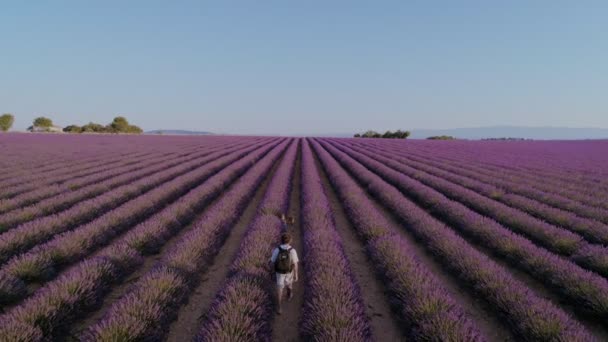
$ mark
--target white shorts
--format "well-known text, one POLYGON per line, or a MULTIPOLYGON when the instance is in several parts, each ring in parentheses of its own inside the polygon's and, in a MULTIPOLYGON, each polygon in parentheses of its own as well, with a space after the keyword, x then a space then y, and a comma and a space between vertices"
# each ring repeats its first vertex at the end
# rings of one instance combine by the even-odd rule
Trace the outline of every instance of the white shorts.
POLYGON ((276 272, 276 276, 277 286, 280 288, 287 287, 291 287, 291 286, 293 282, 293 272, 285 274, 277 273, 276 272))

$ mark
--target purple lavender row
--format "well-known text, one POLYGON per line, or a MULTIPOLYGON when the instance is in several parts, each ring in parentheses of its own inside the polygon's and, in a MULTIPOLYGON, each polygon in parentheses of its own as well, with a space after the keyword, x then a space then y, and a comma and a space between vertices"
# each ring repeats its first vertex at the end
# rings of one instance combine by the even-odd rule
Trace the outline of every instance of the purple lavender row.
POLYGON ((123 161, 125 157, 130 157, 139 155, 150 154, 152 151, 142 151, 137 149, 133 150, 129 149, 118 154, 107 151, 78 160, 62 159, 54 161, 49 161, 44 165, 40 165, 30 168, 22 168, 14 167, 14 171, 5 171, 2 176, 7 176, 0 181, 0 186, 4 187, 3 192, 8 187, 12 185, 31 181, 36 179, 40 180, 41 176, 46 175, 57 176, 71 170, 80 171, 84 171, 88 169, 97 167, 104 162, 119 162, 123 161))
MULTIPOLYGON (((496 174, 489 176, 483 173, 468 170, 461 167, 453 166, 443 161, 436 160, 431 156, 427 156, 423 158, 415 156, 400 154, 400 155, 414 162, 423 163, 444 171, 453 173, 457 175, 482 182, 496 187, 492 196, 508 204, 525 204, 526 200, 523 196, 552 206, 564 210, 569 211, 579 216, 608 223, 608 213, 603 209, 593 206, 589 206, 564 195, 560 194, 560 189, 551 190, 550 192, 538 190, 532 187, 533 183, 538 183, 538 181, 534 182, 513 176, 506 179, 502 179, 496 174)), ((557 216, 555 223, 559 225, 568 224, 569 218, 562 219, 557 216)), ((390 150, 391 153, 400 153, 396 150, 390 150)), ((569 219, 574 221, 576 225, 576 219, 569 219)), ((547 217, 553 219, 553 215, 547 217)), ((571 214, 564 213, 566 216, 571 214)))
MULTIPOLYGON (((466 169, 483 174, 487 176, 503 179, 507 179, 513 182, 524 182, 529 186, 535 189, 550 193, 554 193, 564 197, 573 199, 585 205, 599 208, 608 209, 606 193, 606 188, 598 193, 597 184, 588 184, 576 186, 576 181, 572 178, 567 182, 562 180, 558 181, 551 178, 535 175, 528 172, 507 171, 505 166, 500 167, 496 166, 488 165, 488 161, 485 155, 482 162, 470 158, 464 159, 458 159, 453 156, 445 156, 442 151, 436 151, 441 153, 442 162, 452 164, 459 168, 466 169), (466 159, 466 163, 462 162, 466 159)), ((439 156, 439 153, 420 153, 416 155, 421 158, 425 158, 429 155, 439 156)))
POLYGON ((595 339, 577 321, 545 299, 538 296, 521 282, 517 280, 505 269, 474 248, 452 230, 407 199, 400 191, 366 168, 367 163, 361 163, 322 140, 321 144, 346 169, 374 196, 403 222, 406 228, 422 242, 425 249, 432 253, 443 266, 449 269, 469 287, 471 291, 496 308, 496 313, 503 317, 517 335, 526 340, 559 341, 591 341, 595 339))
MULTIPOLYGON (((386 160, 390 160, 390 167, 428 186, 449 199, 459 202, 481 214, 485 215, 516 232, 526 236, 536 243, 556 253, 571 257, 573 261, 581 266, 604 276, 608 276, 608 248, 600 245, 591 245, 585 241, 578 235, 568 230, 554 226, 544 221, 535 218, 525 213, 482 195, 467 188, 469 182, 445 175, 447 179, 429 174, 425 174, 414 162, 402 159, 394 154, 387 154, 375 149, 364 149, 353 147, 353 150, 384 163, 386 160), (586 258, 581 258, 581 252, 585 252, 586 258)), ((596 237, 588 240, 602 243, 608 241, 608 231, 600 228, 594 229, 592 225, 579 229, 585 231, 585 236, 595 233, 596 237)), ((477 190, 488 195, 497 189, 477 185, 477 190)))
POLYGON ((400 151, 391 148, 390 153, 397 153, 411 160, 423 163, 428 163, 443 170, 451 172, 488 183, 504 189, 511 193, 502 194, 505 191, 498 191, 502 199, 511 201, 515 203, 522 197, 515 195, 517 194, 549 204, 560 209, 570 211, 580 216, 608 223, 608 204, 606 204, 605 199, 585 196, 582 196, 580 192, 576 192, 565 190, 563 186, 548 185, 545 180, 531 180, 522 175, 512 175, 506 176, 501 172, 494 172, 488 171, 468 165, 463 165, 447 162, 444 158, 434 161, 435 158, 431 155, 418 156, 411 153, 404 154, 400 151))
POLYGON ((457 202, 448 199, 440 193, 396 170, 402 166, 398 162, 396 166, 390 159, 382 157, 372 158, 343 146, 338 148, 371 170, 406 194, 435 215, 441 217, 453 227, 494 252, 518 268, 528 273, 550 288, 562 294, 563 298, 575 304, 578 311, 602 317, 608 317, 608 281, 595 273, 583 269, 572 262, 547 251, 537 246, 525 238, 506 229, 493 220, 476 213, 457 202))
POLYGON ((97 173, 99 169, 106 170, 123 164, 131 158, 136 158, 154 155, 150 152, 140 152, 118 156, 114 158, 99 158, 99 161, 91 165, 84 167, 80 170, 76 167, 67 167, 54 173, 41 174, 34 177, 29 177, 29 172, 23 177, 13 178, 11 184, 4 185, 0 194, 0 198, 11 198, 21 194, 26 193, 51 184, 64 182, 72 179, 76 177, 81 177, 97 173))
POLYGON ((272 306, 273 294, 268 267, 268 253, 272 248, 274 242, 278 240, 283 225, 276 214, 287 212, 290 196, 292 179, 298 150, 299 140, 294 140, 279 165, 258 208, 256 217, 249 227, 240 245, 238 253, 230 268, 228 279, 222 289, 216 296, 207 314, 196 340, 201 341, 235 341, 239 340, 256 341, 269 341, 271 336, 272 306))
MULTIPOLYGON (((445 171, 408 159, 403 159, 393 153, 385 153, 373 148, 373 152, 402 162, 411 172, 419 175, 418 179, 428 185, 432 183, 441 187, 442 181, 435 181, 438 177, 461 186, 445 185, 451 188, 449 192, 443 192, 449 197, 461 198, 464 203, 478 211, 491 216, 501 223, 518 228, 523 226, 522 233, 526 226, 548 231, 556 228, 543 221, 549 222, 579 234, 590 242, 608 245, 608 227, 599 221, 582 218, 572 213, 548 206, 535 200, 513 194, 502 194, 503 191, 495 186, 486 184, 473 179, 461 176, 445 171), (433 175, 427 177, 430 181, 426 182, 425 175, 421 175, 415 171, 420 170, 433 175), (464 187, 474 192, 463 191, 459 193, 456 189, 464 187), (534 219, 518 210, 521 210, 539 219, 534 219), (501 205, 493 200, 504 203, 506 205, 501 205)), ((568 254, 579 248, 581 244, 571 243, 571 248, 561 252, 568 254)), ((511 191, 507 186, 506 191, 511 191)), ((371 152, 372 148, 366 151, 371 152)))
MULTIPOLYGON (((124 150, 124 145, 120 145, 122 139, 118 138, 110 143, 116 146, 109 151, 102 154, 97 145, 87 146, 89 140, 95 141, 93 137, 82 137, 75 146, 81 146, 82 150, 75 151, 73 155, 84 154, 86 160, 95 160, 100 161, 96 164, 91 166, 82 165, 81 159, 70 161, 63 163, 62 167, 52 172, 39 173, 38 170, 23 170, 20 175, 21 179, 15 179, 11 180, 18 188, 9 195, 12 196, 27 191, 32 191, 45 185, 73 180, 74 177, 80 177, 92 174, 100 170, 91 170, 95 168, 110 168, 110 163, 115 162, 124 164, 129 162, 132 157, 150 155, 158 155, 159 152, 169 153, 173 153, 181 150, 180 145, 162 144, 155 144, 153 151, 142 152, 142 147, 149 150, 149 146, 129 146, 128 152, 123 152, 117 157, 117 150, 121 151, 124 150), (88 157, 92 152, 96 155, 94 158, 88 157)), ((217 137, 204 146, 210 146, 222 142, 230 142, 230 139, 220 139, 217 137)), ((196 148, 197 145, 189 144, 182 148, 187 149, 196 148)), ((40 153, 40 146, 36 146, 34 150, 36 153, 40 153)), ((7 190, 5 184, 3 188, 3 192, 7 190)), ((61 146, 62 150, 66 146, 61 146)))
POLYGON ((584 142, 578 141, 561 142, 557 141, 548 142, 508 143, 466 142, 460 141, 453 144, 441 145, 420 143, 415 146, 428 146, 433 151, 444 151, 446 156, 456 152, 457 160, 478 160, 481 156, 485 164, 490 164, 502 170, 510 170, 519 173, 534 174, 544 178, 559 179, 568 185, 572 181, 593 185, 603 185, 606 191, 608 171, 608 160, 605 153, 608 146, 605 141, 584 142))
POLYGON ((186 148, 203 143, 205 145, 211 144, 227 139, 221 136, 199 137, 193 139, 189 137, 149 136, 130 137, 124 136, 108 136, 92 135, 72 136, 26 135, 19 137, 2 135, 0 139, 0 146, 5 147, 2 160, 0 160, 0 165, 4 164, 8 172, 16 172, 12 176, 20 176, 24 174, 34 175, 28 171, 39 173, 44 172, 48 173, 60 168, 64 168, 68 165, 77 166, 84 162, 96 159, 101 156, 114 157, 121 154, 146 151, 157 153, 161 151, 170 152, 182 148, 186 148))
MULTIPOLYGON (((0 216, 1 217, 11 216, 5 212, 17 206, 30 205, 29 207, 19 209, 23 212, 21 215, 33 218, 35 211, 52 212, 69 205, 74 201, 68 201, 65 193, 68 192, 67 196, 76 191, 85 196, 87 189, 97 189, 101 181, 113 181, 109 178, 120 176, 127 177, 125 174, 131 175, 139 170, 152 166, 161 162, 165 163, 179 159, 184 159, 191 155, 205 151, 220 148, 221 145, 202 149, 193 147, 188 150, 160 155, 155 155, 131 161, 120 167, 112 165, 108 169, 102 168, 96 169, 93 174, 68 180, 59 184, 54 184, 31 191, 9 199, 0 200, 0 210, 5 213, 0 216), (58 202, 51 197, 60 194, 66 204, 58 205, 58 202), (36 208, 45 204, 49 206, 48 208, 36 208), (44 202, 34 203, 38 200, 44 200, 44 202)), ((111 184, 105 188, 115 187, 118 184, 111 184)))
MULTIPOLYGON (((514 150, 515 144, 490 144, 482 142, 461 145, 455 144, 436 144, 430 148, 421 148, 424 144, 416 143, 410 144, 404 149, 404 145, 387 142, 385 144, 409 151, 416 151, 422 158, 426 155, 434 155, 457 164, 462 164, 464 160, 467 166, 476 164, 479 168, 506 175, 513 175, 519 177, 528 177, 534 182, 545 182, 554 186, 567 188, 574 191, 599 185, 597 181, 582 180, 583 171, 570 172, 564 179, 564 174, 556 174, 555 170, 562 170, 577 163, 583 164, 581 160, 575 161, 577 155, 584 155, 587 151, 578 149, 575 153, 565 153, 560 149, 569 146, 573 143, 566 144, 566 146, 557 146, 556 142, 538 143, 534 145, 544 146, 542 155, 532 157, 536 160, 548 160, 547 155, 552 152, 552 157, 563 156, 563 163, 542 165, 541 169, 537 168, 531 169, 527 167, 528 161, 521 159, 532 156, 527 148, 517 151, 517 156, 513 158, 506 156, 504 152, 514 150)), ((596 159, 592 164, 588 164, 587 170, 598 169, 599 160, 596 159)))
POLYGON ((136 341, 161 340, 166 332, 165 328, 173 318, 178 307, 193 288, 200 273, 206 271, 212 258, 217 254, 230 230, 253 196, 256 190, 285 150, 289 141, 285 141, 270 152, 239 179, 237 183, 231 188, 196 221, 190 231, 184 235, 152 270, 133 285, 132 290, 113 304, 105 316, 100 321, 93 325, 81 336, 81 340, 100 341, 112 341, 121 340, 136 341))
POLYGON ((308 141, 302 147, 302 176, 301 209, 304 251, 304 270, 306 277, 304 303, 300 327, 301 335, 306 339, 321 341, 368 341, 371 337, 371 330, 358 285, 353 277, 349 262, 344 253, 341 239, 336 229, 332 212, 308 141))
MULTIPOLYGON (((83 261, 55 280, 41 288, 35 295, 0 317, 0 340, 38 341, 52 340, 61 329, 78 318, 78 315, 94 309, 100 302, 111 284, 118 282, 143 262, 142 257, 136 246, 131 248, 131 242, 126 241, 105 249, 101 255, 83 261)), ((230 183, 248 169, 258 160, 268 153, 272 146, 267 146, 247 155, 221 171, 202 186, 190 192, 187 196, 193 195, 191 198, 201 195, 200 191, 207 194, 211 187, 217 196, 222 193, 230 183)), ((196 215, 190 208, 182 206, 176 209, 177 216, 170 221, 150 225, 139 230, 139 237, 147 236, 150 245, 160 242, 178 231, 177 225, 183 227, 188 224, 187 219, 180 222, 178 218, 192 217, 196 215)), ((171 293, 174 280, 169 277, 162 277, 155 283, 151 276, 163 273, 160 266, 137 282, 158 285, 148 287, 148 294, 156 293, 160 296, 166 296, 171 293)), ((132 318, 133 328, 149 325, 156 326, 158 322, 147 321, 141 316, 132 318)), ((160 312, 163 308, 154 305, 150 312, 160 312)), ((130 330, 131 334, 138 330, 130 330)), ((144 305, 142 301, 137 305, 144 305)))
MULTIPOLYGON (((512 172, 522 174, 527 174, 540 180, 547 179, 554 183, 568 184, 572 189, 581 188, 595 188, 599 187, 604 191, 608 191, 608 182, 606 182, 606 174, 597 173, 589 178, 591 172, 601 170, 601 163, 606 161, 605 156, 592 161, 587 166, 588 168, 573 170, 568 170, 569 167, 578 163, 585 164, 582 160, 574 160, 575 155, 566 153, 558 148, 551 151, 560 155, 564 155, 566 163, 552 164, 548 164, 537 166, 531 166, 526 163, 519 163, 511 161, 499 160, 493 160, 489 158, 493 163, 494 168, 502 169, 508 172, 512 172)), ((584 154, 585 151, 577 150, 576 154, 584 154)), ((538 160, 542 160, 546 153, 543 153, 538 160)), ((605 150, 601 153, 605 154, 605 150)), ((603 148, 607 147, 604 144, 603 148)))
MULTIPOLYGON (((41 175, 63 173, 69 170, 77 169, 75 170, 85 170, 89 168, 93 168, 103 164, 103 161, 113 155, 110 153, 104 153, 104 154, 93 156, 80 161, 68 160, 63 159, 54 161, 49 161, 43 166, 38 166, 34 168, 25 168, 25 169, 14 166, 2 172, 2 180, 0 180, 0 184, 3 188, 3 194, 7 187, 27 182, 28 180, 37 178, 41 175)), ((117 161, 124 160, 124 157, 130 157, 129 154, 141 154, 141 151, 129 151, 116 158, 115 153, 114 156, 113 161, 117 161)))
POLYGON ((411 251, 415 249, 410 242, 398 235, 397 230, 375 207, 361 188, 329 153, 321 148, 316 141, 313 146, 350 219, 359 236, 364 240, 367 253, 371 260, 377 268, 378 274, 387 285, 393 306, 399 314, 399 319, 409 328, 409 336, 415 340, 468 341, 481 341, 486 340, 475 325, 441 284, 440 280, 425 267, 411 251))
MULTIPOLYGON (((10 198, 0 199, 0 214, 3 214, 18 207, 22 207, 31 205, 37 202, 54 196, 61 195, 77 190, 79 190, 86 186, 90 186, 95 183, 104 181, 117 176, 153 165, 161 161, 173 160, 184 156, 173 153, 166 153, 164 154, 156 155, 133 159, 122 165, 101 169, 91 175, 83 177, 79 177, 59 184, 52 184, 32 190, 10 198)), ((192 152, 196 151, 193 148, 192 152)))
POLYGON ((281 221, 277 217, 277 213, 285 213, 288 207, 291 185, 298 145, 297 141, 290 147, 271 181, 264 197, 258 208, 258 214, 254 222, 250 225, 240 247, 239 252, 230 269, 230 276, 224 289, 216 298, 207 316, 208 318, 201 330, 199 340, 233 340, 241 338, 259 340, 268 340, 270 335, 271 305, 272 298, 268 281, 270 275, 267 266, 268 252, 272 247, 272 243, 277 240, 282 227, 281 221), (250 313, 248 308, 255 308, 256 314, 254 319, 249 317, 250 313), (234 296, 250 292, 258 295, 237 297, 234 296), (241 302, 239 306, 231 306, 236 302, 241 302))
MULTIPOLYGON (((204 166, 170 180, 142 196, 138 197, 103 215, 91 222, 74 230, 57 236, 46 243, 38 246, 26 253, 12 259, 0 270, 0 303, 7 303, 23 299, 26 295, 26 285, 30 282, 42 283, 53 276, 58 268, 74 262, 86 256, 94 250, 106 244, 119 234, 179 197, 227 166, 246 155, 253 152, 262 145, 260 143, 237 151, 208 163, 204 166)), ((182 212, 177 210, 187 207, 197 208, 204 205, 209 196, 205 197, 201 195, 200 191, 190 191, 200 196, 195 201, 191 195, 185 196, 137 226, 132 231, 140 231, 142 226, 147 229, 152 222, 161 223, 169 222, 163 218, 172 217, 182 212)), ((214 194, 212 190, 207 194, 214 194)))
POLYGON ((74 161, 67 155, 63 155, 59 157, 43 153, 32 154, 20 144, 10 144, 6 142, 3 143, 0 138, 0 147, 4 151, 3 158, 0 163, 1 167, 0 172, 0 181, 2 182, 13 177, 22 175, 23 171, 26 170, 34 169, 40 172, 51 172, 56 169, 64 167, 66 162, 74 161), (27 155, 27 159, 23 157, 27 155))
MULTIPOLYGON (((136 169, 116 177, 112 177, 102 182, 96 183, 90 186, 81 188, 64 195, 48 198, 32 205, 7 212, 0 215, 0 232, 6 231, 23 224, 48 215, 58 214, 62 211, 70 209, 73 205, 86 200, 90 200, 116 190, 118 186, 133 185, 129 183, 156 172, 160 171, 164 168, 172 167, 181 163, 168 159, 161 160, 162 164, 152 164, 149 168, 136 169)), ((193 153, 193 157, 202 153, 210 153, 218 148, 211 148, 193 153)), ((182 161, 189 159, 186 157, 182 157, 182 161)))
POLYGON ((47 216, 28 222, 0 235, 0 262, 4 262, 9 258, 37 244, 45 241, 57 234, 70 230, 118 206, 135 197, 145 193, 159 185, 177 176, 184 174, 197 168, 210 161, 230 153, 235 148, 230 148, 215 152, 194 160, 168 168, 164 167, 157 169, 155 173, 139 180, 112 190, 99 196, 79 203, 69 209, 57 214, 47 216))
MULTIPOLYGON (((120 156, 127 157, 137 154, 148 153, 171 152, 180 147, 186 147, 184 143, 179 143, 172 138, 147 137, 142 139, 132 139, 125 137, 82 136, 75 139, 55 139, 59 137, 33 135, 20 137, 16 140, 14 135, 7 138, 3 135, 0 140, 4 152, 0 164, 4 163, 7 165, 6 172, 0 174, 2 181, 0 189, 4 189, 7 185, 5 181, 22 183, 26 183, 31 177, 36 178, 43 174, 45 179, 53 174, 57 177, 59 169, 63 169, 63 173, 77 169, 92 161, 110 161, 120 156), (26 178, 17 182, 16 178, 26 178)), ((194 140, 190 140, 189 146, 193 145, 194 140)), ((198 139, 199 143, 205 139, 198 139)), ((219 137, 213 137, 219 141, 219 137)))

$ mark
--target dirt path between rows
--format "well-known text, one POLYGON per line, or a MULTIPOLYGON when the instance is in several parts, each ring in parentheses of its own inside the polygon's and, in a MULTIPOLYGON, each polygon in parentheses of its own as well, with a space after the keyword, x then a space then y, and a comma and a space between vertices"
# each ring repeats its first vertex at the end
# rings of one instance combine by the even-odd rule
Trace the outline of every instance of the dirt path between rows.
POLYGON ((454 277, 442 266, 440 261, 436 260, 423 246, 423 242, 419 241, 409 233, 407 228, 387 209, 377 202, 371 195, 370 199, 377 210, 381 212, 386 219, 395 227, 400 228, 396 230, 399 235, 410 243, 412 254, 432 273, 436 276, 439 282, 448 292, 455 301, 464 309, 467 314, 476 324, 482 334, 492 341, 514 341, 516 340, 508 328, 502 322, 500 318, 493 313, 493 308, 480 298, 471 294, 465 285, 463 284, 454 277))
POLYGON ((306 261, 301 259, 303 254, 303 240, 301 218, 301 145, 299 149, 292 181, 292 187, 289 208, 289 214, 295 218, 295 224, 288 229, 293 235, 292 247, 296 250, 300 259, 299 272, 299 281, 293 285, 294 293, 292 300, 283 302, 281 315, 276 315, 272 325, 272 341, 281 341, 290 342, 299 340, 299 322, 301 318, 304 296, 305 273, 301 263, 306 261))
MULTIPOLYGON (((603 322, 595 317, 591 317, 580 313, 571 303, 554 291, 549 288, 526 272, 514 266, 503 257, 499 255, 467 234, 463 234, 460 229, 453 228, 450 222, 443 217, 429 213, 433 217, 444 224, 466 240, 470 246, 486 256, 509 272, 514 278, 520 281, 524 284, 534 293, 540 297, 552 302, 555 305, 574 318, 600 340, 604 340, 608 341, 608 330, 603 322)), ((472 309, 476 307, 489 313, 494 316, 492 307, 479 298, 469 296, 473 301, 473 307, 470 305, 466 305, 466 301, 461 303, 462 305, 472 309)), ((488 328, 494 325, 489 321, 497 319, 487 317, 489 316, 480 312, 474 315, 476 322, 485 322, 482 324, 488 328)), ((408 199, 428 212, 418 201, 404 194, 408 199)), ((414 180, 427 187, 435 190, 442 195, 443 192, 416 180, 414 180)), ((443 280, 444 286, 455 281, 443 280)), ((433 272, 441 276, 445 271, 441 272, 437 267, 438 272, 433 272)), ((378 204, 378 208, 382 208, 387 214, 389 212, 378 204)), ((476 212, 472 209, 463 204, 469 210, 476 212)), ((418 170, 422 173, 426 174, 429 172, 418 170)), ((399 219, 395 217, 395 221, 399 223, 399 219)), ((495 337, 501 337, 500 340, 504 340, 501 335, 495 337)), ((387 183, 393 185, 388 180, 387 183)))
POLYGON ((166 341, 175 342, 192 341, 199 331, 201 324, 218 292, 219 292, 227 277, 229 269, 239 249, 241 242, 249 226, 253 221, 257 213, 258 207, 264 196, 269 183, 282 159, 281 157, 275 164, 256 191, 254 196, 249 203, 230 232, 219 252, 205 272, 201 273, 199 280, 199 284, 188 298, 186 304, 182 305, 177 315, 177 319, 170 325, 166 341))
MULTIPOLYGON (((495 312, 494 308, 482 299, 472 295, 469 289, 446 270, 441 267, 441 262, 435 261, 433 257, 424 250, 422 243, 408 233, 402 235, 412 241, 420 258, 439 278, 442 284, 459 303, 470 314, 484 334, 493 340, 502 341, 516 339, 505 324, 503 319, 495 312)), ((573 306, 526 272, 515 267, 488 248, 477 242, 469 236, 454 228, 447 222, 441 218, 429 213, 433 217, 444 224, 466 240, 472 248, 487 256, 491 260, 501 266, 515 278, 523 283, 536 295, 550 301, 575 319, 592 333, 599 340, 608 340, 608 331, 602 323, 591 317, 584 317, 578 314, 573 306)), ((385 213, 385 217, 389 218, 398 226, 402 226, 407 232, 407 228, 402 225, 400 219, 376 201, 374 196, 369 195, 377 208, 385 213)), ((405 197, 420 207, 424 209, 418 202, 404 193, 405 197)), ((389 184, 393 184, 385 180, 389 184)))
MULTIPOLYGON (((130 290, 132 285, 136 283, 140 277, 148 273, 157 263, 175 244, 179 242, 182 236, 189 232, 192 228, 194 223, 210 208, 222 198, 221 194, 215 198, 192 220, 181 229, 162 246, 157 253, 144 256, 144 262, 124 279, 117 284, 111 287, 110 291, 106 294, 100 307, 95 311, 84 314, 72 324, 63 339, 66 341, 80 341, 81 334, 90 326, 104 317, 113 304, 130 290)), ((237 178, 227 187, 227 191, 237 183, 242 175, 237 178)), ((112 240, 117 241, 128 232, 126 230, 112 240)), ((93 256, 99 255, 103 250, 103 248, 94 252, 93 256)), ((208 178, 199 184, 199 185, 207 181, 208 178)), ((70 271, 68 269, 63 272, 70 271)))
POLYGON ((399 341, 404 340, 404 333, 391 309, 388 295, 385 293, 386 289, 376 274, 373 263, 366 255, 364 245, 358 237, 354 228, 348 219, 343 207, 315 153, 314 158, 334 217, 337 231, 341 237, 345 253, 350 263, 352 272, 360 289, 365 308, 366 314, 369 318, 372 332, 372 339, 376 341, 399 341))

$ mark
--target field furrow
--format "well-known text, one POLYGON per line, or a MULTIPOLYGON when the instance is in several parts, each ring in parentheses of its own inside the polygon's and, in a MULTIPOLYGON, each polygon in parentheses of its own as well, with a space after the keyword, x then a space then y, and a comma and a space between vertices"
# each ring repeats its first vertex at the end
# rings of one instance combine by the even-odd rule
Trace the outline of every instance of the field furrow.
MULTIPOLYGON (((6 301, 22 298, 28 283, 45 281, 54 276, 58 269, 89 255, 93 251, 98 249, 130 229, 136 232, 150 226, 150 222, 155 222, 162 218, 161 223, 166 222, 168 217, 173 217, 174 222, 180 222, 184 218, 179 215, 187 208, 186 214, 208 201, 213 195, 206 197, 194 197, 189 193, 196 193, 197 185, 203 182, 232 163, 262 146, 257 144, 250 147, 235 151, 230 154, 218 158, 192 171, 174 178, 166 183, 147 193, 130 201, 93 221, 74 230, 60 235, 46 243, 38 246, 30 251, 12 259, 0 271, 0 278, 5 280, 6 287, 0 286, 0 292, 6 301), (186 193, 190 194, 172 203, 177 198, 186 193), (149 217, 145 222, 139 222, 149 217), (176 212, 176 208, 182 208, 176 212)), ((146 245, 145 241, 139 242, 142 248, 146 245)))
MULTIPOLYGON (((528 340, 545 340, 558 339, 582 341, 592 339, 590 333, 582 325, 549 301, 536 295, 523 283, 515 279, 508 271, 474 248, 451 229, 435 219, 422 209, 409 200, 389 182, 385 182, 380 176, 365 168, 372 164, 381 169, 389 180, 388 174, 394 174, 397 180, 399 173, 391 172, 382 164, 369 161, 360 164, 348 155, 338 150, 327 143, 320 142, 326 149, 351 172, 354 177, 374 196, 396 214, 418 239, 422 241, 444 265, 450 269, 476 293, 497 308, 518 335, 528 340)), ((403 183, 395 181, 395 185, 403 183)))
POLYGON ((608 259, 608 248, 603 246, 608 240, 608 227, 588 225, 566 230, 530 216, 526 213, 498 202, 484 195, 482 191, 475 192, 462 185, 464 182, 456 180, 449 181, 444 177, 439 177, 418 168, 411 162, 400 160, 399 157, 374 150, 367 150, 354 147, 354 150, 378 161, 385 162, 392 168, 418 181, 435 190, 451 200, 461 203, 475 212, 495 220, 510 229, 529 238, 536 243, 555 253, 569 257, 581 266, 604 276, 608 276, 608 269, 606 263, 608 259), (596 245, 590 244, 582 239, 581 235, 591 241, 600 244, 596 245), (590 258, 584 259, 579 257, 584 254, 590 258))
POLYGON ((441 194, 417 181, 386 166, 392 162, 385 158, 381 158, 386 165, 359 153, 351 150, 347 153, 367 167, 371 168, 383 178, 395 186, 427 210, 461 232, 470 239, 490 249, 497 255, 505 259, 515 266, 525 271, 575 305, 577 310, 585 315, 594 315, 598 317, 608 317, 608 281, 595 273, 583 269, 571 262, 535 245, 523 237, 513 233, 493 220, 484 217, 470 210, 460 203, 450 200, 441 194), (579 284, 586 284, 582 288, 579 284))
POLYGON ((92 134, 0 134, 0 325, 0 341, 214 341, 608 341, 608 158, 606 141, 512 141, 430 140, 374 138, 294 138, 263 136, 209 136, 92 134), (301 263, 292 298, 277 300, 276 272, 269 258, 285 232, 290 234, 301 263))
POLYGON ((168 168, 163 167, 150 175, 145 174, 146 177, 112 190, 100 196, 81 202, 65 211, 28 222, 0 235, 0 261, 4 262, 13 256, 60 233, 73 229, 77 226, 88 222, 100 215, 111 210, 133 198, 147 192, 165 182, 190 171, 194 170, 211 161, 232 152, 231 147, 214 152, 193 160, 168 168))

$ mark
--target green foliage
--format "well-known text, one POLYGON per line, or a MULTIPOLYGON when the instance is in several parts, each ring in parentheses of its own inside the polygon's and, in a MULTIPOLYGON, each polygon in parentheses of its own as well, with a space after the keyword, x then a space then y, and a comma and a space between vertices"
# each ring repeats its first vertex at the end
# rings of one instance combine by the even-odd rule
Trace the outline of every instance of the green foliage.
POLYGON ((137 126, 133 125, 130 125, 128 121, 125 117, 120 116, 115 118, 111 123, 105 126, 101 124, 91 122, 81 127, 74 125, 67 126, 64 130, 64 132, 75 133, 112 133, 135 134, 139 134, 143 133, 143 130, 137 126))
POLYGON ((109 125, 109 127, 112 131, 117 133, 122 132, 128 132, 130 128, 130 125, 128 121, 125 117, 120 116, 115 118, 114 118, 113 122, 109 125))
POLYGON ((79 126, 75 125, 68 125, 70 126, 66 126, 63 130, 63 132, 70 133, 81 133, 83 130, 83 128, 79 126))
POLYGON ((455 140, 456 138, 452 136, 442 135, 440 136, 432 136, 427 138, 427 140, 455 140))
POLYGON ((133 125, 129 125, 126 132, 132 134, 139 134, 143 133, 143 131, 140 127, 133 125))
POLYGON ((106 126, 99 124, 91 122, 81 127, 82 128, 82 132, 85 133, 104 133, 107 131, 106 126))
POLYGON ((373 138, 396 139, 406 139, 410 136, 410 132, 408 131, 404 131, 398 130, 394 132, 390 131, 386 131, 383 135, 377 132, 372 130, 369 130, 362 134, 358 134, 358 133, 353 136, 356 138, 373 138))
POLYGON ((48 127, 46 128, 53 126, 53 123, 51 119, 44 117, 37 117, 33 122, 33 126, 36 127, 48 127))
POLYGON ((367 131, 361 135, 361 137, 366 138, 381 138, 382 136, 381 134, 372 130, 369 130, 367 131))
POLYGON ((7 131, 11 128, 14 122, 14 116, 11 114, 7 113, 0 116, 0 131, 6 132, 7 131))

